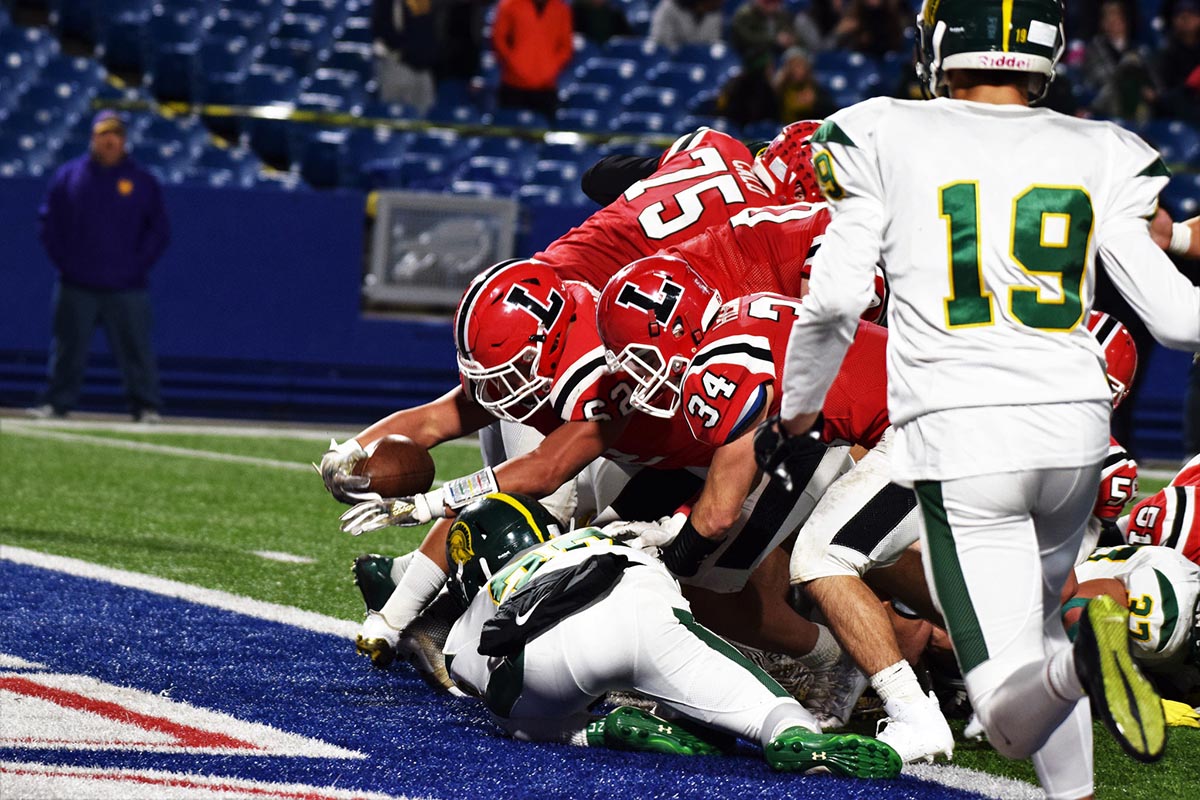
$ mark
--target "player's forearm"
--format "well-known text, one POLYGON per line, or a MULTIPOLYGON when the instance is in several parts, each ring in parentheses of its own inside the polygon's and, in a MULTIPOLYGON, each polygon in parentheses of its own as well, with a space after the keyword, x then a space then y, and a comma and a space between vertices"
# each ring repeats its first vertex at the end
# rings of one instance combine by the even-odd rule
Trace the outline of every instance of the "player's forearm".
POLYGON ((428 448, 479 430, 495 420, 488 412, 469 400, 459 386, 434 401, 417 407, 396 412, 372 424, 354 437, 363 447, 385 436, 396 434, 407 436, 422 447, 428 448))
POLYGON ((573 422, 560 427, 547 436, 534 450, 510 460, 496 468, 495 473, 501 491, 525 494, 538 498, 549 495, 575 476, 605 451, 607 438, 601 423, 573 422))
POLYGON ((1167 249, 1170 254, 1192 259, 1200 259, 1200 215, 1185 221, 1174 223, 1170 240, 1167 249))
POLYGON ((1129 231, 1112 236, 1102 242, 1099 251, 1109 276, 1118 290, 1144 322, 1154 337, 1165 346, 1176 349, 1200 351, 1200 288, 1191 284, 1144 232, 1129 231))
POLYGON ((758 478, 758 468, 754 460, 753 435, 744 435, 732 442, 719 448, 714 455, 703 489, 693 508, 690 519, 697 532, 706 539, 722 540, 737 523, 746 499, 758 478))

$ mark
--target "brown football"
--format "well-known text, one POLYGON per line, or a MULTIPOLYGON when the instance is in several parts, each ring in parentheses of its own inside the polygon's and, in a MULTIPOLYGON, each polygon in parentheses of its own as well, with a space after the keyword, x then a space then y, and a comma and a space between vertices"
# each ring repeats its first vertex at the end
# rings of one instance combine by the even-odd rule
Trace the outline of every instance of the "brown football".
POLYGON ((435 465, 427 450, 403 435, 389 435, 378 440, 365 447, 368 457, 355 465, 353 471, 354 475, 366 475, 369 479, 368 491, 375 492, 386 498, 408 496, 428 491, 431 487, 435 472, 435 465))

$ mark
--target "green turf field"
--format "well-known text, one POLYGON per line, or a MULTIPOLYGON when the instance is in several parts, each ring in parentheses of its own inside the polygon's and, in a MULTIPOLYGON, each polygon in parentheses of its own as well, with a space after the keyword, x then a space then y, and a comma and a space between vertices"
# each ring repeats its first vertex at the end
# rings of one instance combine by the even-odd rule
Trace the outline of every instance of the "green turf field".
MULTIPOLYGON (((359 619, 363 607, 347 570, 354 556, 363 552, 401 553, 415 547, 425 528, 391 529, 355 538, 338 531, 338 515, 346 508, 329 497, 309 463, 318 460, 328 439, 171 432, 170 427, 135 431, 47 427, 0 419, 0 545, 11 545, 213 588, 347 619, 359 619), (256 551, 284 553, 312 560, 310 564, 283 562, 256 555, 256 551)), ((1106 733, 1096 728, 1097 784, 1100 796, 1158 800, 1196 796, 1200 754, 1200 730, 1173 728, 1168 758, 1158 765, 1141 766, 1121 754, 1106 733)), ((1031 764, 1006 761, 985 744, 959 743, 953 763, 1034 781, 1031 764)), ((453 443, 433 451, 439 480, 471 472, 481 465, 476 447, 453 443)), ((1163 482, 1143 479, 1141 494, 1157 491, 1163 482)))

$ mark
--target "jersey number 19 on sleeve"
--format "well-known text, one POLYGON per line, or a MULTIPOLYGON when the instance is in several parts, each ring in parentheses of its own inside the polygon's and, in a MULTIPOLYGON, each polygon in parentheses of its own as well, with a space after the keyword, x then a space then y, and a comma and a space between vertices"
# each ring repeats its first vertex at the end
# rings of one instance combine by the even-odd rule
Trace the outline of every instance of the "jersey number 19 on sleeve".
MULTIPOLYGON (((1015 198, 1010 236, 1010 255, 1025 273, 1057 276, 1061 286, 1061 299, 1044 300, 1038 288, 1031 286, 1011 286, 1008 290, 1011 313, 1022 325, 1045 330, 1071 330, 1081 321, 1083 313, 1081 293, 1094 217, 1090 196, 1081 188, 1034 185, 1015 198)), ((947 221, 948 235, 950 294, 945 300, 947 326, 951 329, 993 324, 993 295, 984 288, 980 246, 978 187, 977 182, 958 182, 942 187, 939 194, 940 216, 947 221)))

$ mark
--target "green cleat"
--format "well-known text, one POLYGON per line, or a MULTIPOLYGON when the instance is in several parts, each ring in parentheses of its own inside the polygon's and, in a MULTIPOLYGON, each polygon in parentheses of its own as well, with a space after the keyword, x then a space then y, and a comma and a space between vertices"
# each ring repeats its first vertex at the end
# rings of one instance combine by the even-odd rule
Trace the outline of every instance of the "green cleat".
POLYGON ((395 558, 372 554, 362 554, 355 559, 351 568, 354 584, 359 588, 368 612, 380 610, 397 586, 390 575, 395 558))
POLYGON ((1109 596, 1102 595, 1091 600, 1085 608, 1074 644, 1076 672, 1092 702, 1092 708, 1127 754, 1140 761, 1152 762, 1162 758, 1167 734, 1162 702, 1154 687, 1133 661, 1129 639, 1128 610, 1109 596))
POLYGON ((800 727, 792 727, 782 732, 771 741, 764 750, 765 758, 772 769, 784 772, 801 772, 806 774, 829 773, 847 777, 888 779, 898 776, 902 767, 902 759, 892 747, 875 739, 854 734, 818 734, 800 727))
POLYGON ((587 730, 589 745, 606 747, 617 750, 651 752, 678 755, 719 755, 722 751, 718 746, 672 722, 659 717, 647 711, 630 706, 622 706, 612 711, 605 717, 589 724, 587 730))

